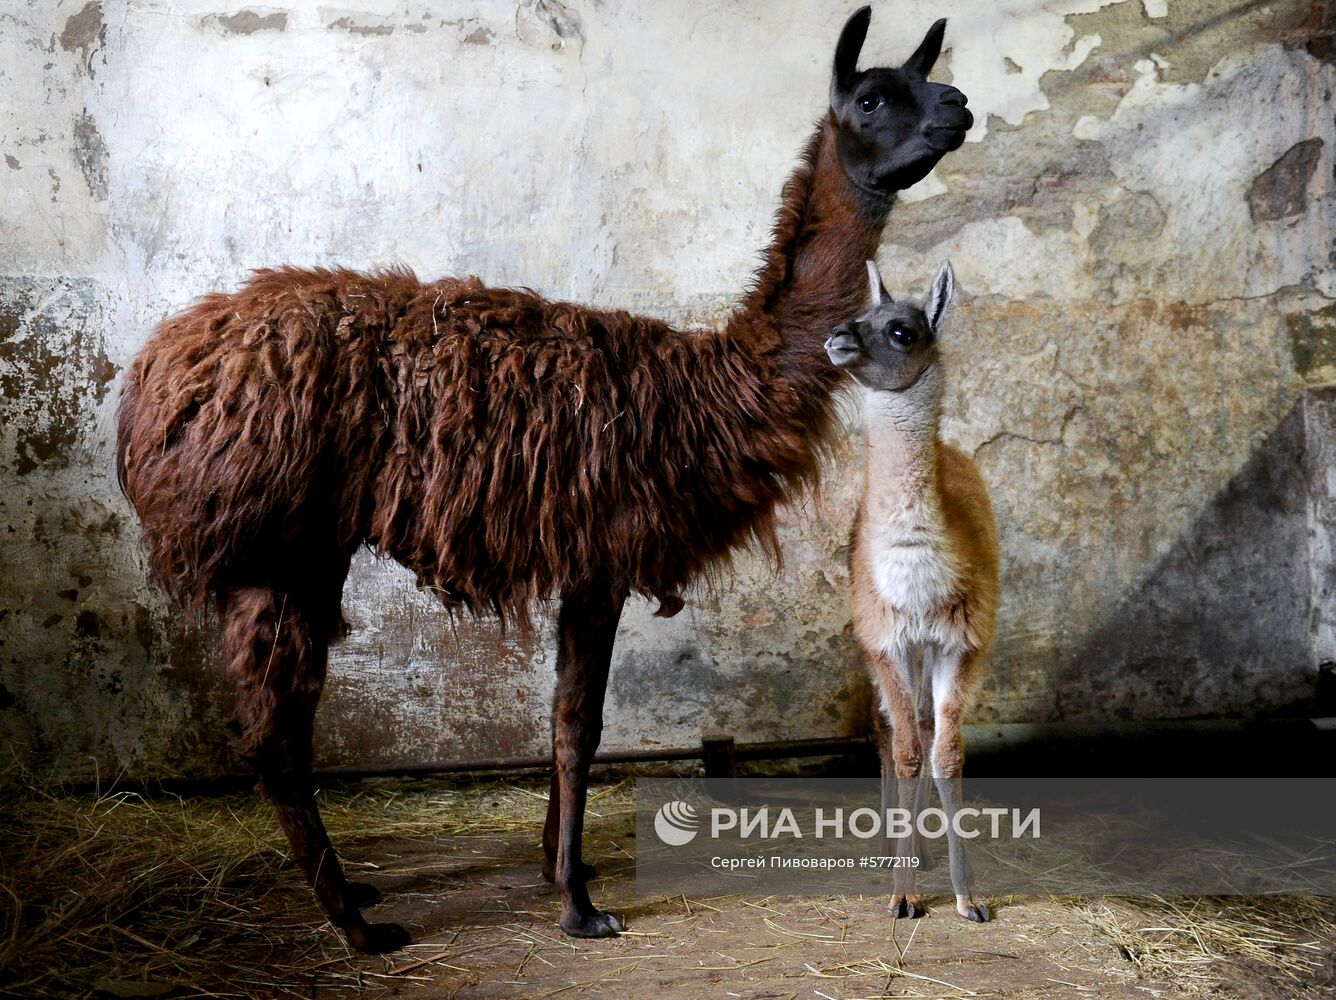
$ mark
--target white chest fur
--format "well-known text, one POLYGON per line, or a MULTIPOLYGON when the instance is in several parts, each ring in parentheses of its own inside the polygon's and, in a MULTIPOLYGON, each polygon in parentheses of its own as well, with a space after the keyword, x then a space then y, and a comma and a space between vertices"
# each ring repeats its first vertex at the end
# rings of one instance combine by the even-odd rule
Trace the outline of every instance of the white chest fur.
POLYGON ((864 552, 870 568, 875 592, 893 613, 885 618, 893 633, 885 637, 889 644, 941 641, 940 622, 952 604, 960 584, 960 570, 941 521, 940 512, 930 500, 900 510, 893 517, 885 517, 885 504, 870 504, 865 512, 864 552))
POLYGON ((868 549, 876 591, 884 601, 903 615, 922 618, 938 611, 949 603, 958 586, 959 572, 946 538, 938 526, 921 525, 910 532, 895 531, 898 526, 882 524, 870 527, 867 533, 868 549))

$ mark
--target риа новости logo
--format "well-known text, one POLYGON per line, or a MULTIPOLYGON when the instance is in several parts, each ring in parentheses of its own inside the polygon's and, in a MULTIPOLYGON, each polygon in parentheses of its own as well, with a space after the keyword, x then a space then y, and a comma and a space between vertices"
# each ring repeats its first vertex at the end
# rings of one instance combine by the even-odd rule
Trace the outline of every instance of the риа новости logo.
POLYGON ((658 811, 654 821, 656 835, 667 845, 676 847, 685 845, 693 840, 697 834, 699 821, 695 808, 688 803, 678 800, 665 803, 658 811))

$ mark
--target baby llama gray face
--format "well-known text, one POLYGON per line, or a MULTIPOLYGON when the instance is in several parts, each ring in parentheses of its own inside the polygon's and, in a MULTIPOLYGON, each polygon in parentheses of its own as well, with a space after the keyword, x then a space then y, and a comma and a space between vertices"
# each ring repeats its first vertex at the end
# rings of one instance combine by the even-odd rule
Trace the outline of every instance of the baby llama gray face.
POLYGON ((875 262, 868 260, 867 264, 872 308, 855 320, 835 327, 824 348, 833 364, 846 370, 861 385, 878 391, 901 392, 917 383, 922 374, 938 361, 937 342, 940 325, 954 293, 954 275, 949 261, 943 262, 931 286, 923 306, 893 300, 885 288, 875 262))

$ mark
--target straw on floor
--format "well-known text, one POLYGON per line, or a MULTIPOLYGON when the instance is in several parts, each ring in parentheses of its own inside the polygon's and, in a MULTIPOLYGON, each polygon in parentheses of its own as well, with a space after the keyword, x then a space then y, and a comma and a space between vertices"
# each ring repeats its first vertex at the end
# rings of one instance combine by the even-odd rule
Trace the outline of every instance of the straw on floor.
MULTIPOLYGON (((460 961, 449 949, 372 959, 353 954, 320 918, 291 862, 269 809, 252 794, 183 798, 106 789, 97 794, 72 795, 11 774, 0 844, 0 991, 25 997, 118 996, 239 996, 258 989, 281 994, 318 968, 323 989, 346 988, 371 997, 392 983, 424 982, 460 961)), ((1336 932, 1334 901, 1312 897, 1160 899, 1108 899, 1060 898, 1135 971, 1190 996, 1213 996, 1244 972, 1278 984, 1282 995, 1323 995, 1336 932)), ((484 835, 536 842, 546 805, 546 783, 524 780, 472 782, 361 782, 323 793, 322 806, 333 840, 350 852, 403 840, 484 835)), ((817 964, 811 974, 819 978, 856 980, 891 975, 898 982, 943 991, 905 966, 817 964)), ((518 917, 494 929, 512 949, 517 934, 535 943, 529 954, 541 962, 543 948, 567 945, 547 923, 518 917)), ((624 781, 595 787, 590 811, 626 822, 635 807, 632 783, 624 781)), ((677 899, 638 908, 643 915, 690 909, 694 901, 677 899)), ((673 921, 665 919, 655 935, 671 940, 673 921)), ((475 936, 486 948, 487 927, 475 936)))

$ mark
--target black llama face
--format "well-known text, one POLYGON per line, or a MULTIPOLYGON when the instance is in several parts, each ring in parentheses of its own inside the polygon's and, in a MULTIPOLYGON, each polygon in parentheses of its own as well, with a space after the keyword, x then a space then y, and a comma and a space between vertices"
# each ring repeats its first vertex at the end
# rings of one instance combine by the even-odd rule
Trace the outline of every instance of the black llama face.
POLYGON ((839 122, 838 148, 844 169, 855 185, 866 193, 888 194, 908 187, 922 179, 945 154, 959 148, 975 119, 966 107, 967 97, 953 86, 927 82, 927 77, 940 52, 947 20, 938 20, 929 30, 915 53, 899 68, 878 67, 857 71, 857 60, 871 20, 871 7, 863 7, 850 18, 843 30, 836 49, 830 100, 839 122))

